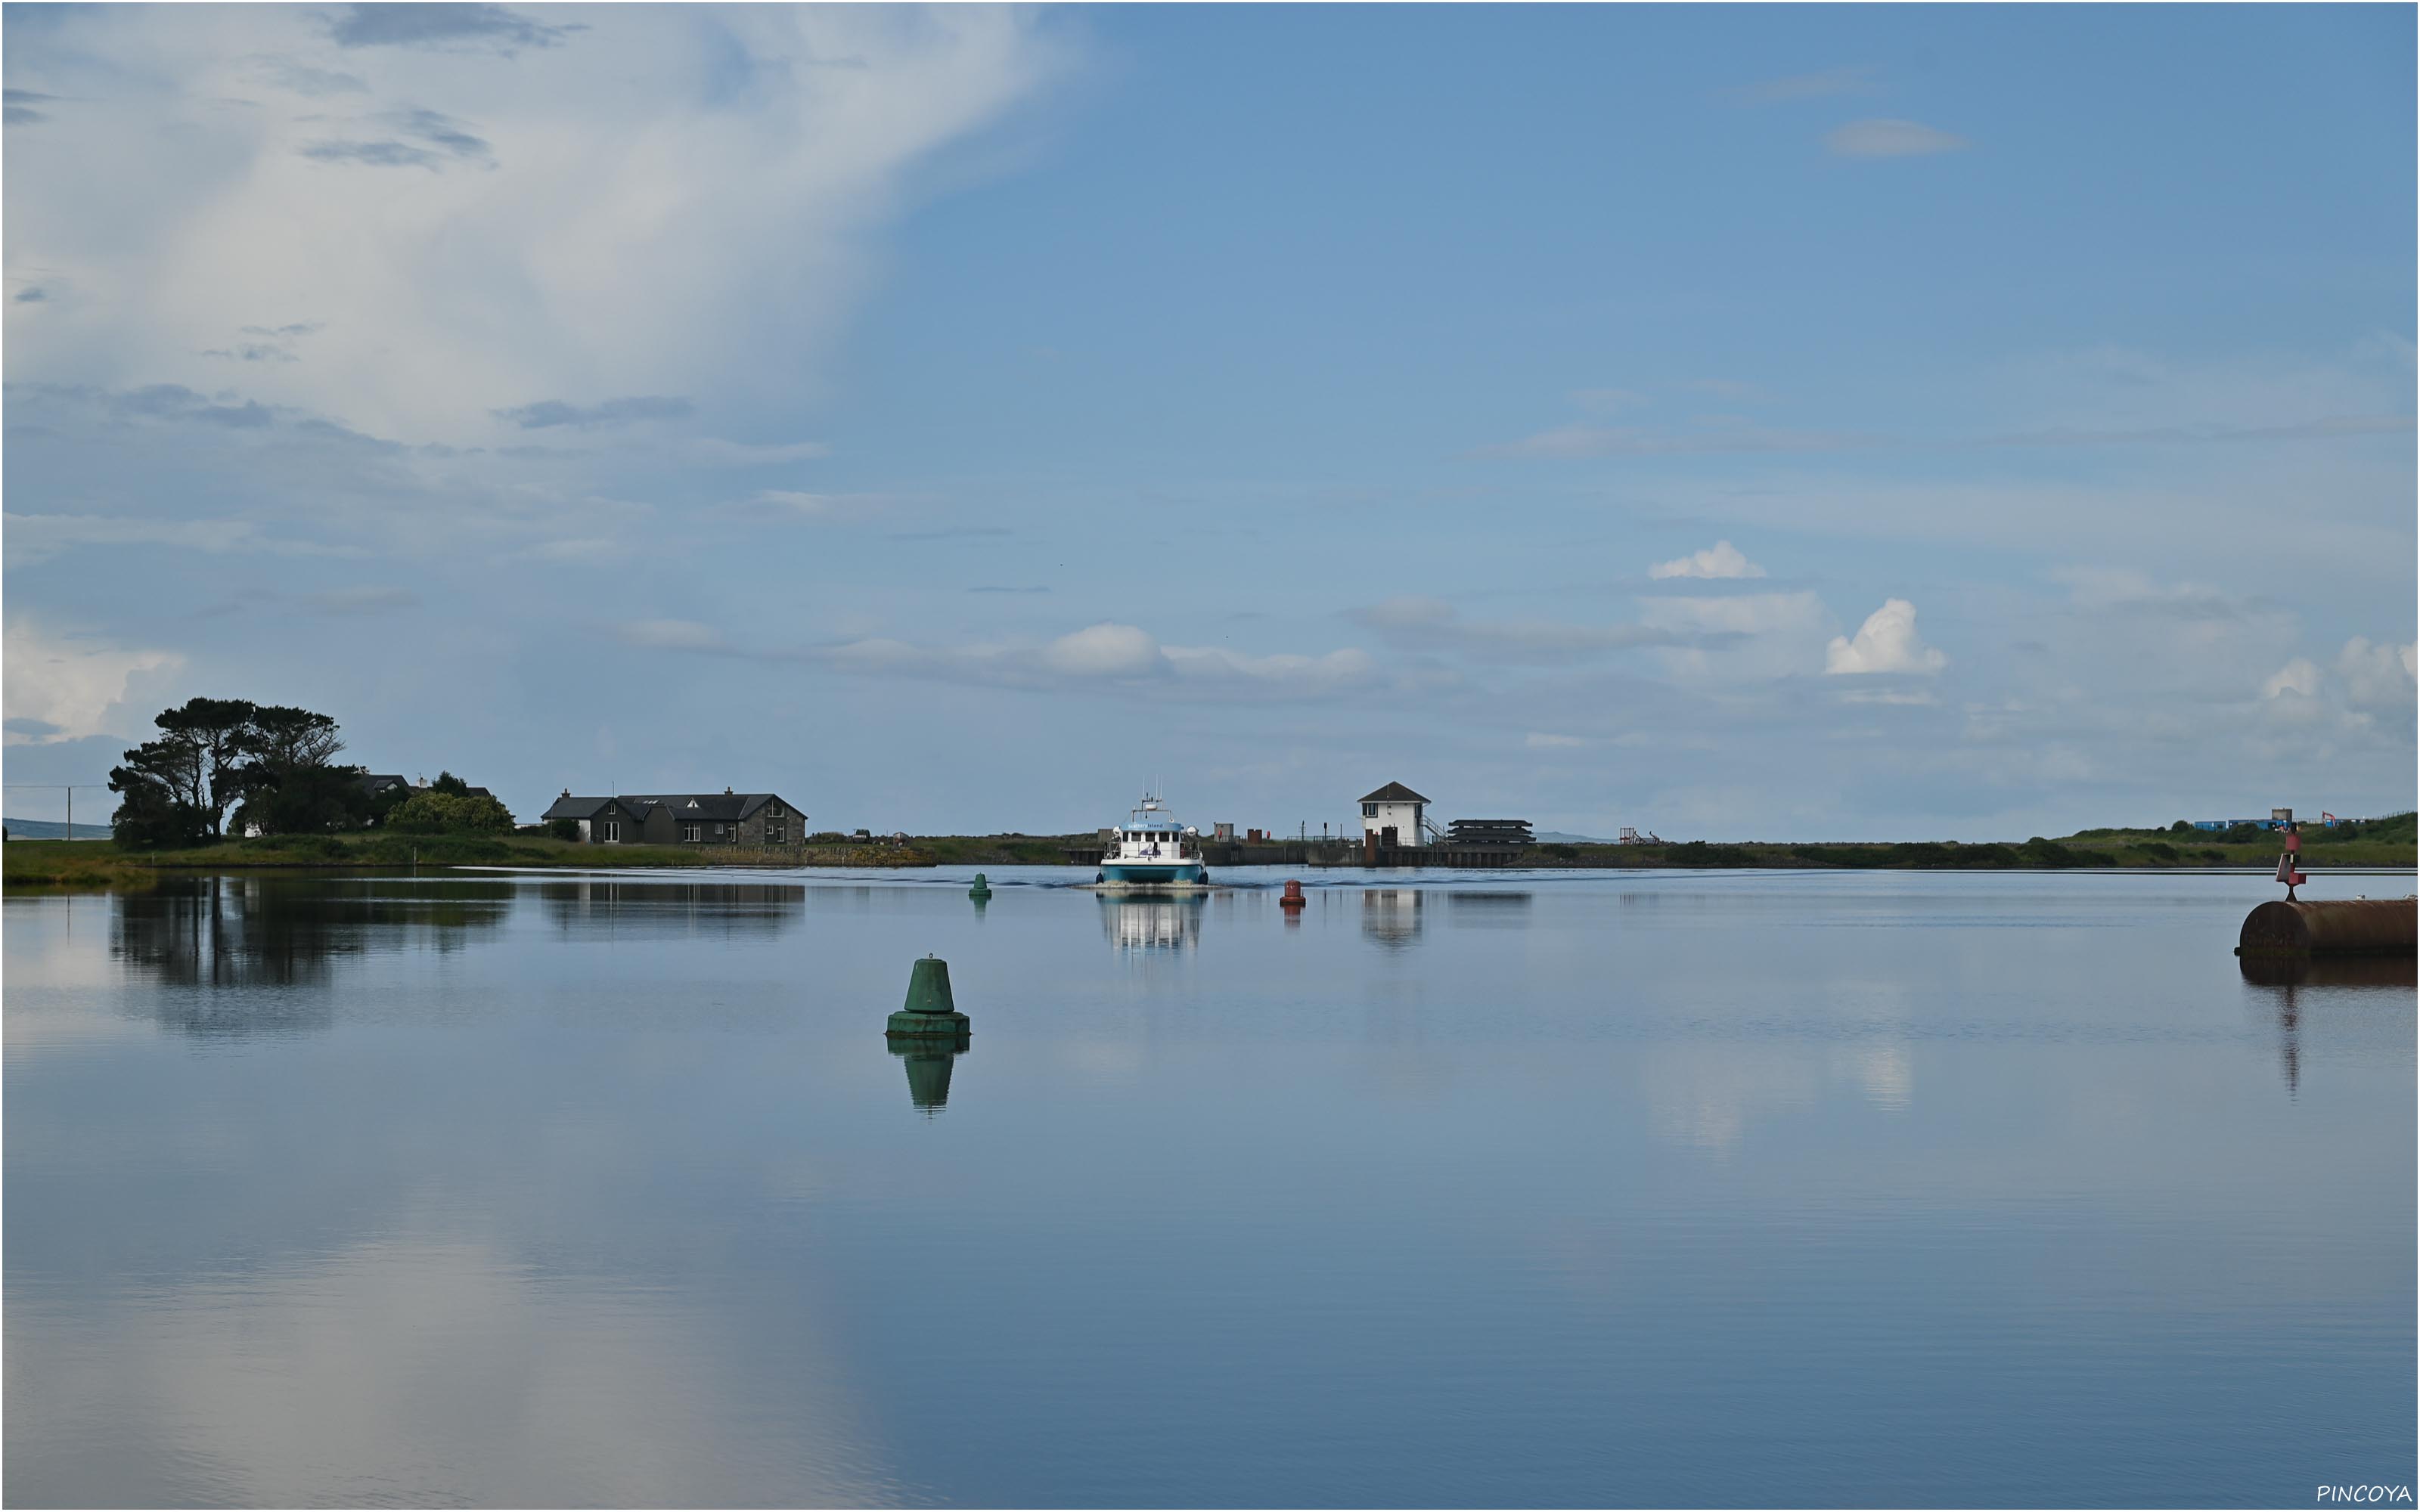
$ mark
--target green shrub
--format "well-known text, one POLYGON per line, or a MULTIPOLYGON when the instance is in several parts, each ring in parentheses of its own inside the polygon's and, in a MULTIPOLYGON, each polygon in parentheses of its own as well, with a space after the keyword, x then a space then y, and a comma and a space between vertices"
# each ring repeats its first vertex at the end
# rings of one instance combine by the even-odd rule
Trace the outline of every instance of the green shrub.
POLYGON ((492 797, 449 794, 433 790, 413 795, 387 816, 387 827, 402 834, 416 835, 507 832, 512 828, 511 815, 502 803, 492 797))
POLYGON ((1667 847, 1665 858, 1668 863, 1687 868, 1720 868, 1752 866, 1757 863, 1752 854, 1738 846, 1710 844, 1702 840, 1667 847))
POLYGON ((2042 837, 2038 836, 2029 839, 2017 852, 2024 866, 2045 868, 2065 868, 2093 864, 2096 857, 2077 852, 2042 837))

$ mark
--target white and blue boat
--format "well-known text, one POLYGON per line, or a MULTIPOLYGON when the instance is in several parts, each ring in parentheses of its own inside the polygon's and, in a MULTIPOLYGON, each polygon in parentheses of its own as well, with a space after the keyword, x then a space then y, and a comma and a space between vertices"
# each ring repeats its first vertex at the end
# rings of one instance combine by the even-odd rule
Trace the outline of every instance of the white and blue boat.
POLYGON ((1124 887, 1197 887, 1208 881, 1197 829, 1178 825, 1165 810, 1158 796, 1146 795, 1131 812, 1128 820, 1114 831, 1115 840, 1106 850, 1095 881, 1103 885, 1124 887))

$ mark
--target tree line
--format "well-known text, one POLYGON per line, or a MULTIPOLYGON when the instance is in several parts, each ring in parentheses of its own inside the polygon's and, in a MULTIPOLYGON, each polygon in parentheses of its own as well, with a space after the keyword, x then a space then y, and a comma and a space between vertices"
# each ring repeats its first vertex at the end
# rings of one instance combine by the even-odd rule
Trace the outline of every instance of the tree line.
POLYGON ((498 831, 512 828, 510 811, 491 796, 468 793, 468 784, 445 772, 426 790, 372 795, 360 767, 334 764, 344 746, 334 718, 307 709, 198 697, 154 717, 161 735, 125 753, 107 784, 121 798, 112 826, 117 843, 132 849, 178 848, 225 839, 228 832, 279 836, 322 834, 375 826, 419 833, 498 831))

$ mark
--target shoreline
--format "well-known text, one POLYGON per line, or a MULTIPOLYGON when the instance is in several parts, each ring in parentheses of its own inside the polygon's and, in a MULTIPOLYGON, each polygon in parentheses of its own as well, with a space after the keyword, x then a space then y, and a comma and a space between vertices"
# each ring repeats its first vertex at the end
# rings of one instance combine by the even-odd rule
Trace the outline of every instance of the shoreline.
MULTIPOLYGON (((375 832, 230 841, 174 852, 127 852, 109 841, 11 839, 0 850, 0 886, 9 892, 66 888, 140 890, 184 876, 478 870, 605 872, 709 871, 773 875, 818 871, 887 872, 1034 866, 1080 872, 1096 865, 1081 856, 1098 841, 1094 835, 916 836, 903 842, 825 844, 748 851, 721 847, 590 844, 522 833, 414 836, 375 832)), ((1552 843, 1521 850, 1502 865, 1455 865, 1448 853, 1415 864, 1364 868, 1358 852, 1341 846, 1298 856, 1210 860, 1211 876, 1240 869, 1313 878, 1326 872, 1480 878, 1511 874, 1680 872, 2055 872, 2248 875, 2273 874, 2280 849, 2273 836, 2233 838, 2162 830, 2099 830, 2021 841, 1664 842, 1636 845, 1552 843)), ((2300 860, 2315 875, 2409 875, 2420 870, 2411 816, 2365 823, 2383 829, 2339 841, 2307 831, 2300 860)))

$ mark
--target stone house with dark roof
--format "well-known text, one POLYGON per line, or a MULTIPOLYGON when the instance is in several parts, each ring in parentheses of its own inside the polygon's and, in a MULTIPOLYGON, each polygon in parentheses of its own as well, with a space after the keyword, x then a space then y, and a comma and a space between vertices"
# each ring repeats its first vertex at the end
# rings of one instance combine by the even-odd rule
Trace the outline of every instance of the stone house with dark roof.
POLYGON ((540 817, 542 822, 571 820, 579 824, 581 840, 592 843, 693 844, 758 848, 790 846, 804 841, 806 815, 772 793, 737 794, 727 788, 722 794, 619 795, 605 796, 574 796, 566 789, 540 817))
POLYGON ((359 779, 363 791, 373 799, 391 792, 408 795, 412 785, 401 774, 375 774, 362 770, 359 779))

